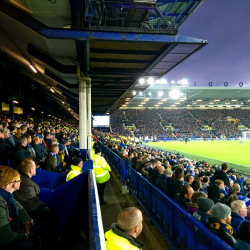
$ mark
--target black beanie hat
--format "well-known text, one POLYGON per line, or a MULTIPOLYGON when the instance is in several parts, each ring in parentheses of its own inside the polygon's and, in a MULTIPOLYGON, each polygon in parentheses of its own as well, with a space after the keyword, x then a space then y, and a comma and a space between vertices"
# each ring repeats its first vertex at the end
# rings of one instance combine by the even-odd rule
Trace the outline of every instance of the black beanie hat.
POLYGON ((76 166, 83 160, 80 158, 74 158, 72 162, 72 165, 76 166))
POLYGON ((95 154, 102 152, 100 151, 102 150, 98 147, 96 147, 95 150, 95 154))
POLYGON ((250 222, 246 221, 244 221, 240 224, 239 231, 239 239, 248 243, 250 243, 250 222))

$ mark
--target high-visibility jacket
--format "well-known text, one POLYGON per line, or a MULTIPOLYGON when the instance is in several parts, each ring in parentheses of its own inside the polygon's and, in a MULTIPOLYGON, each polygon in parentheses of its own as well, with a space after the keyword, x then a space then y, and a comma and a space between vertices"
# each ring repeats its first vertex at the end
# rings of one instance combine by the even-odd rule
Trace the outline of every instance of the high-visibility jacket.
POLYGON ((112 231, 112 229, 105 233, 105 238, 107 239, 106 244, 106 246, 107 250, 125 250, 123 249, 130 250, 138 250, 140 249, 130 243, 127 239, 124 238, 119 236, 112 231))
POLYGON ((71 169, 69 173, 67 174, 66 181, 68 181, 72 179, 78 175, 81 174, 81 168, 73 165, 71 165, 71 169))
POLYGON ((105 182, 109 180, 110 176, 109 171, 111 171, 111 169, 107 162, 106 161, 102 156, 95 154, 93 156, 93 169, 95 174, 96 180, 97 183, 100 184, 105 182))
POLYGON ((93 147, 95 143, 95 141, 91 141, 91 147, 92 155, 96 154, 95 153, 95 148, 93 147))

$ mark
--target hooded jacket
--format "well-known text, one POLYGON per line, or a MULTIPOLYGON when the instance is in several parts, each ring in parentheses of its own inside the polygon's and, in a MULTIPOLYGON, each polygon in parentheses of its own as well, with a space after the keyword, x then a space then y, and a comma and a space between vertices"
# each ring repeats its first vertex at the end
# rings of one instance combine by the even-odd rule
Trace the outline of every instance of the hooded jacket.
POLYGON ((174 199, 175 195, 180 192, 182 185, 183 187, 183 182, 181 180, 174 178, 168 178, 167 185, 165 187, 164 191, 167 195, 173 199, 174 199))
POLYGON ((219 179, 224 181, 224 185, 228 187, 230 187, 230 184, 229 179, 227 175, 224 171, 220 170, 218 170, 218 172, 217 170, 212 178, 212 184, 215 184, 215 180, 219 179))
POLYGON ((196 210, 198 211, 194 213, 193 216, 195 218, 205 225, 206 226, 210 225, 208 223, 208 221, 211 216, 212 215, 199 211, 201 210, 196 210))
POLYGON ((186 197, 181 196, 181 194, 179 193, 175 195, 174 200, 182 207, 183 207, 186 211, 188 207, 188 203, 192 201, 191 200, 184 198, 186 197))
POLYGON ((111 230, 107 231, 105 234, 105 238, 107 239, 106 244, 106 246, 107 250, 125 250, 123 249, 130 250, 137 250, 145 248, 146 244, 125 233, 120 230, 118 225, 117 223, 113 223, 111 226, 111 230))
POLYGON ((213 217, 210 217, 209 220, 209 229, 214 233, 228 244, 228 245, 233 246, 236 242, 236 240, 233 235, 232 235, 226 231, 218 229, 215 229, 215 228, 211 226, 211 224, 216 223, 221 223, 220 220, 217 219, 213 217))
POLYGON ((30 155, 27 147, 21 146, 23 145, 18 144, 18 146, 13 150, 12 155, 10 159, 10 165, 13 169, 17 169, 21 161, 25 159, 30 157, 30 155))

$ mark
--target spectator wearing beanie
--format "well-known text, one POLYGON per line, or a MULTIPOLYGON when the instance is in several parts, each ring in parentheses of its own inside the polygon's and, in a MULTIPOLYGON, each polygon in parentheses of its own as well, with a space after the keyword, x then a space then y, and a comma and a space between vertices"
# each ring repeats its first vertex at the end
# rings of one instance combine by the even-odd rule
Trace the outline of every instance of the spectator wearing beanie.
POLYGON ((220 188, 217 186, 219 185, 213 184, 212 185, 208 187, 208 198, 212 200, 215 204, 219 202, 220 202, 220 188))
POLYGON ((230 226, 231 220, 231 212, 230 208, 226 205, 221 203, 217 203, 212 207, 211 212, 211 216, 209 219, 209 229, 228 244, 228 245, 233 246, 236 242, 234 235, 235 235, 233 228, 230 226))
POLYGON ((211 215, 211 209, 214 204, 214 203, 211 199, 202 197, 199 197, 198 200, 198 208, 197 212, 194 213, 193 216, 195 218, 205 225, 205 226, 209 226, 208 221, 211 215))
POLYGON ((197 213, 198 207, 198 198, 202 197, 207 198, 207 196, 204 192, 200 191, 195 191, 197 192, 194 192, 191 198, 191 202, 188 203, 188 207, 187 210, 192 216, 196 211, 197 213))
POLYGON ((81 158, 77 158, 75 157, 72 162, 71 169, 69 173, 67 174, 66 181, 68 181, 72 179, 80 174, 81 174, 82 169, 83 165, 83 162, 81 158))
POLYGON ((237 243, 233 245, 233 248, 236 250, 249 250, 250 248, 250 222, 246 221, 245 221, 241 223, 239 229, 239 233, 237 243))

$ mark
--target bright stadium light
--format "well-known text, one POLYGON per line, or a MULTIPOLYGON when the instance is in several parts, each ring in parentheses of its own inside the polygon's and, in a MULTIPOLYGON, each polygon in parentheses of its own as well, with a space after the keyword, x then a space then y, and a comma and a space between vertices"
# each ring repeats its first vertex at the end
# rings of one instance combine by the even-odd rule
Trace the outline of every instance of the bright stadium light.
POLYGON ((154 106, 160 106, 158 104, 154 106))
POLYGON ((187 79, 184 79, 180 82, 184 85, 186 85, 188 83, 187 79))
POLYGON ((180 82, 182 81, 178 81, 178 84, 182 83, 180 82))
POLYGON ((144 106, 140 104, 140 105, 137 106, 144 106))
POLYGON ((215 99, 215 102, 219 102, 220 100, 219 99, 215 99))
POLYGON ((161 79, 161 83, 162 85, 166 84, 166 80, 165 79, 161 79))
POLYGON ((159 80, 156 80, 157 85, 159 82, 159 80))
POLYGON ((174 103, 177 104, 181 104, 178 102, 174 103))
POLYGON ((175 89, 170 92, 169 93, 170 96, 174 99, 178 99, 179 98, 181 94, 179 90, 177 89, 175 89))
POLYGON ((146 81, 142 78, 139 80, 140 84, 142 84, 146 81))
POLYGON ((136 95, 136 91, 133 91, 133 95, 136 95))
POLYGON ((175 106, 177 105, 172 104, 174 105, 170 105, 174 107, 175 106))
POLYGON ((142 96, 142 92, 139 92, 139 95, 142 96))
POLYGON ((151 92, 147 93, 151 96, 152 95, 151 92))
POLYGON ((238 101, 236 99, 232 99, 232 101, 235 101, 233 102, 238 101))
POLYGON ((222 105, 218 105, 218 107, 224 107, 222 105))
POLYGON ((159 93, 158 91, 158 96, 163 96, 163 92, 161 90, 159 93))
POLYGON ((171 83, 175 83, 174 79, 173 81, 172 79, 171 83))
POLYGON ((197 102, 202 102, 202 99, 198 99, 197 102))
POLYGON ((164 104, 161 102, 157 103, 160 104, 164 104))
POLYGON ((35 74, 36 72, 37 74, 37 70, 34 68, 35 67, 30 64, 29 66, 35 74))
POLYGON ((208 103, 211 104, 215 104, 212 102, 208 103))
POLYGON ((155 78, 152 77, 148 78, 147 82, 148 80, 148 84, 153 84, 154 83, 154 79, 155 78))
POLYGON ((193 102, 193 104, 198 104, 195 102, 193 102))

